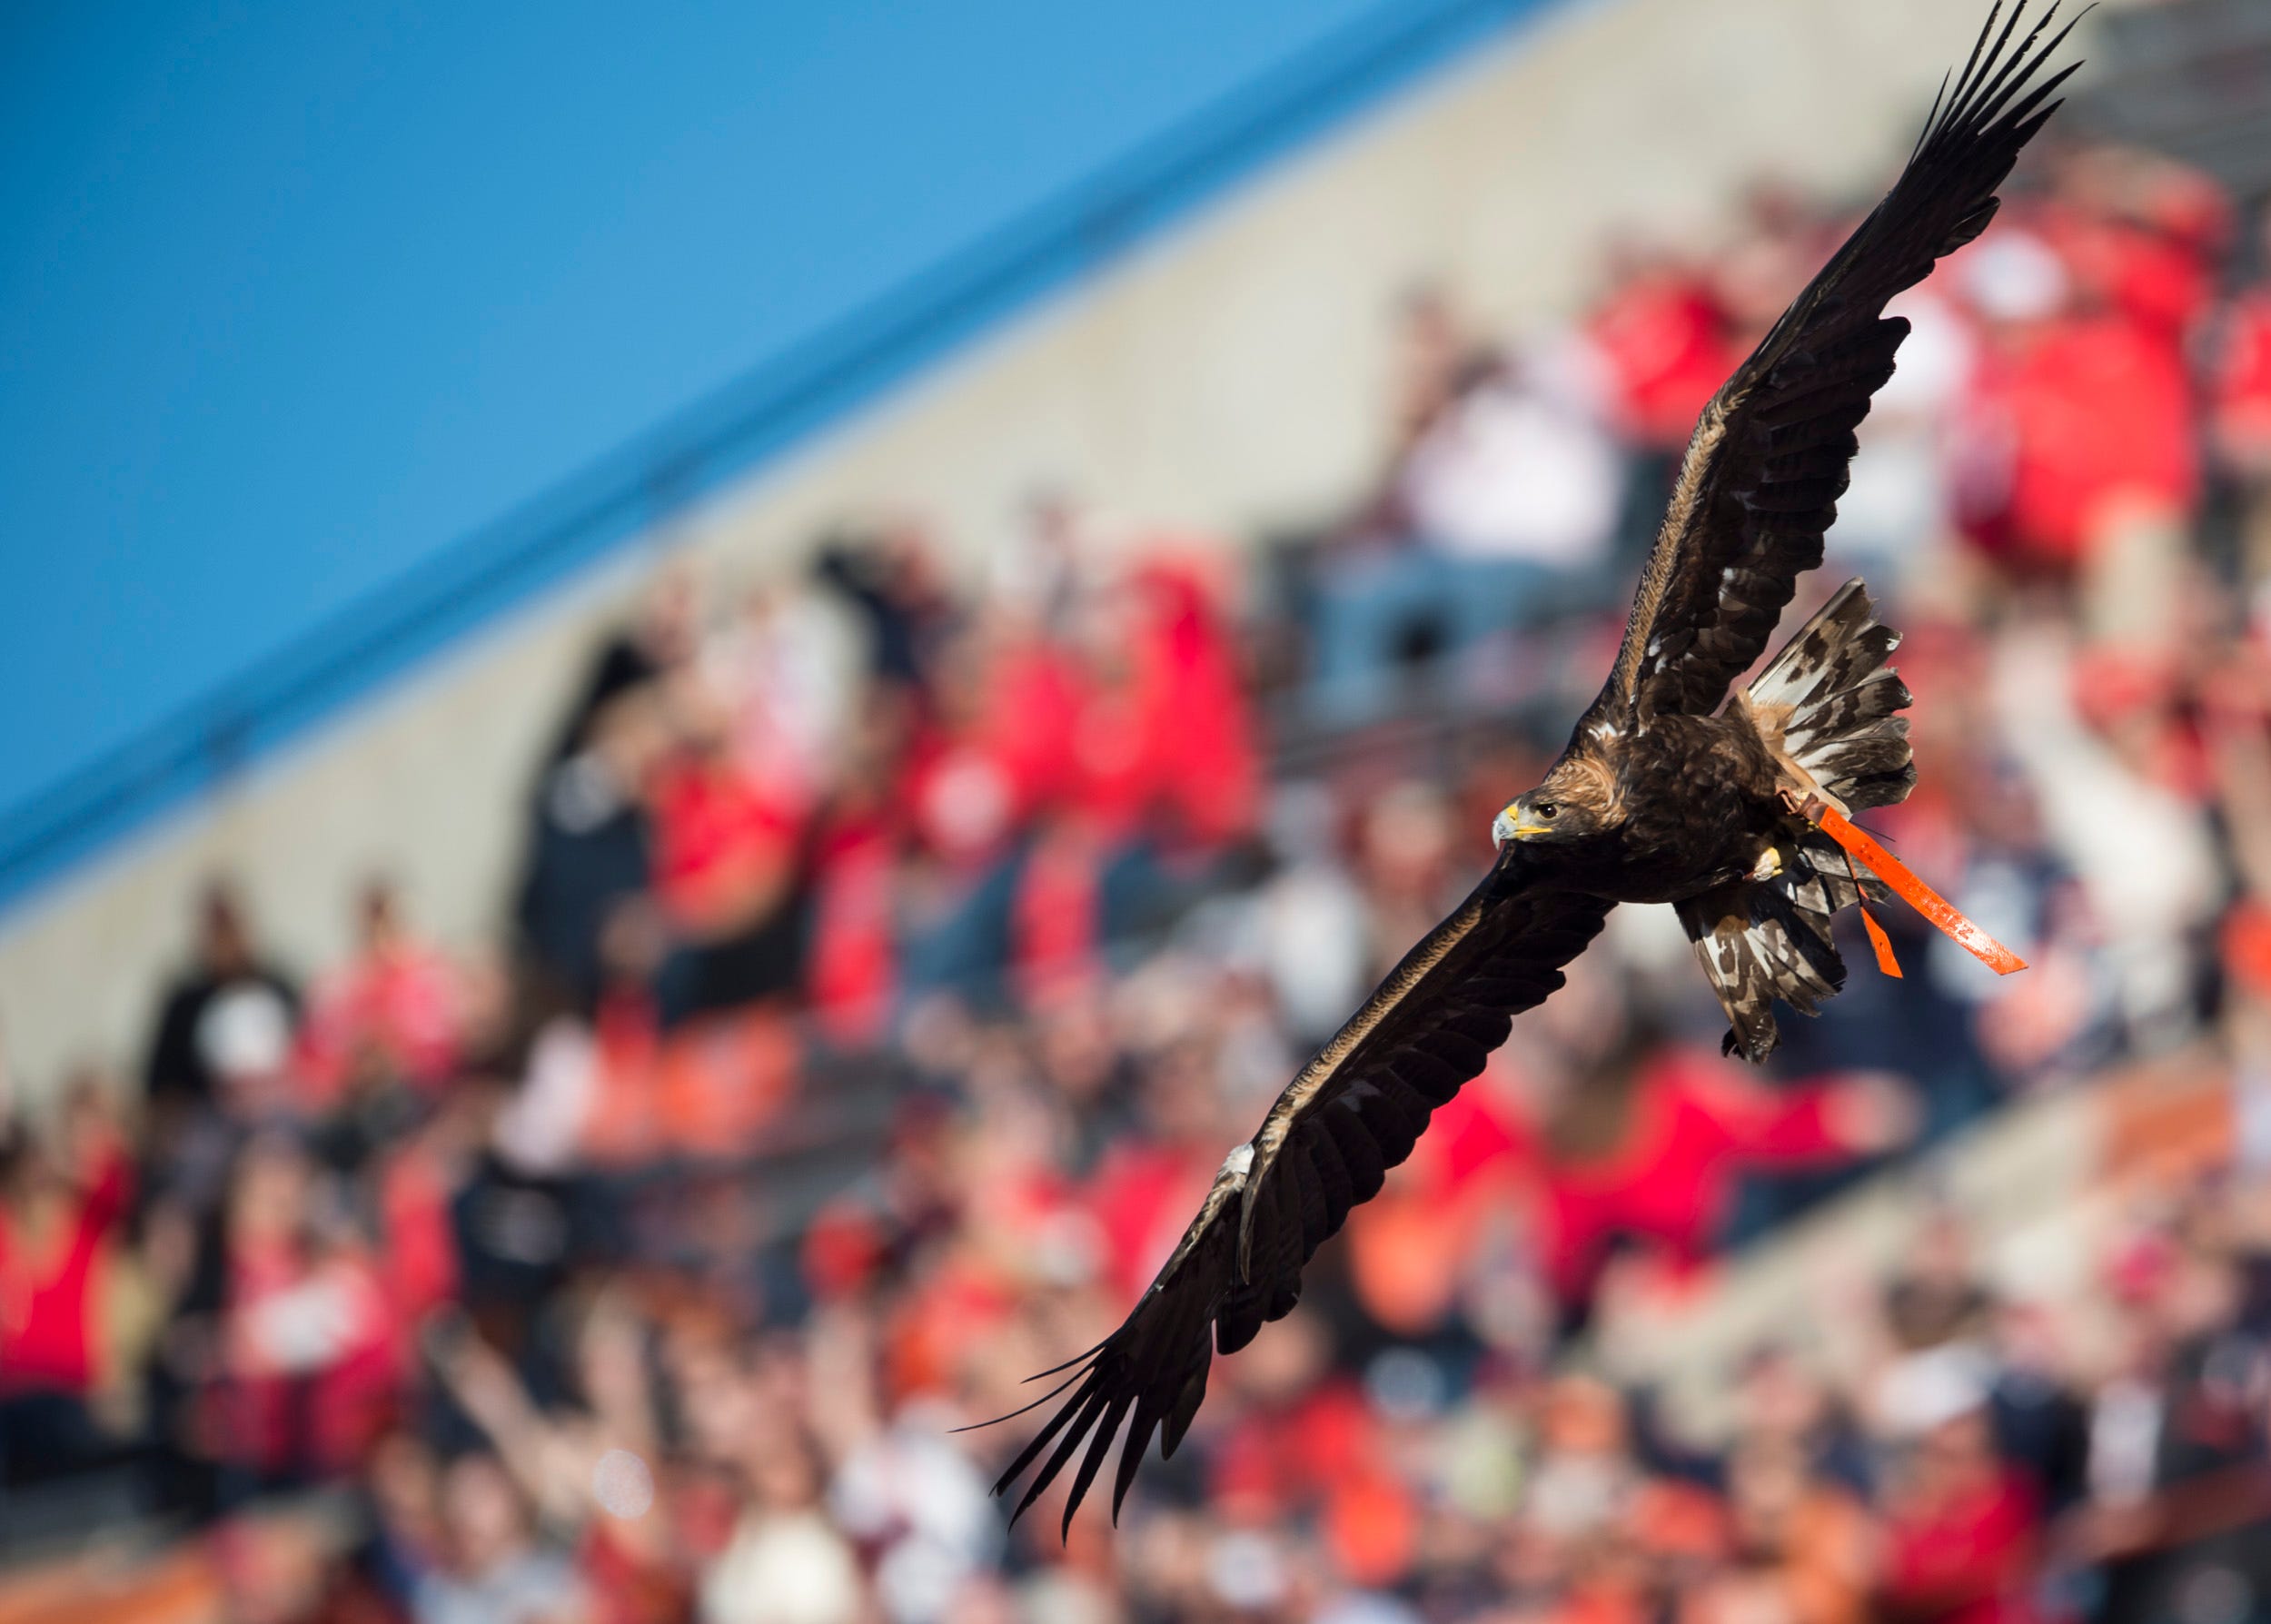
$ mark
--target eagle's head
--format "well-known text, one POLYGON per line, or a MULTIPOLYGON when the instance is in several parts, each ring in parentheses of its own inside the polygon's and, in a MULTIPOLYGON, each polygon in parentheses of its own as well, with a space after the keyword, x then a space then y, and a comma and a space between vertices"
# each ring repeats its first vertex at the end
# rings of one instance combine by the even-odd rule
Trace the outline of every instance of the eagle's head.
POLYGON ((1493 824, 1493 841, 1502 849, 1512 841, 1541 846, 1576 844, 1607 831, 1620 817, 1615 776, 1604 764, 1584 756, 1571 756, 1558 762, 1538 787, 1515 799, 1500 811, 1493 824))

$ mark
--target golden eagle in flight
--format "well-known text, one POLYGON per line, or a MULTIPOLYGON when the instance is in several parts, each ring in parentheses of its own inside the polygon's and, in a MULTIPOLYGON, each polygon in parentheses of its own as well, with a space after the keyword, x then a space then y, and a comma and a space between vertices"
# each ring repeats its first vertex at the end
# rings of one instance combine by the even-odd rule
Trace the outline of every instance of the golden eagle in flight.
MULTIPOLYGON (((1897 643, 1857 580, 1840 590, 1744 689, 1728 688, 1761 654, 1802 573, 1818 566, 1872 394, 1888 381, 1909 324, 1883 309, 1988 224, 2017 155, 2058 105, 2048 97, 2074 69, 2037 76, 2073 25, 2038 46, 2057 5, 2014 45, 2027 0, 1998 29, 1998 0, 1963 72, 1946 84, 1898 182, 1701 412, 1608 681, 1543 780, 1497 816, 1495 863, 1465 901, 1403 959, 1352 1019, 1299 1071, 1252 1139, 1230 1152, 1181 1241, 1124 1323, 1100 1344, 1042 1376, 1070 1374, 1026 1411, 1069 1394, 1000 1477, 1000 1494, 1038 1461, 1017 1516, 1078 1457, 1063 1519, 1066 1530, 1124 1425, 1114 1518, 1155 1431, 1172 1455, 1203 1400, 1213 1352, 1233 1353, 1297 1302, 1304 1263, 1411 1151, 1433 1110, 1480 1072, 1517 1014, 1544 1001, 1619 901, 1672 903, 1731 1023, 1726 1047, 1757 1062, 1776 1046, 1775 998, 1810 1014, 1844 980, 1830 920, 1869 891, 1851 857, 1880 870, 1961 941, 1969 926, 1846 821, 1845 813, 1902 800, 1915 781, 1902 710, 1910 695, 1885 661, 1897 643)), ((2002 969, 2018 962, 1979 937, 1967 945, 2002 969)))

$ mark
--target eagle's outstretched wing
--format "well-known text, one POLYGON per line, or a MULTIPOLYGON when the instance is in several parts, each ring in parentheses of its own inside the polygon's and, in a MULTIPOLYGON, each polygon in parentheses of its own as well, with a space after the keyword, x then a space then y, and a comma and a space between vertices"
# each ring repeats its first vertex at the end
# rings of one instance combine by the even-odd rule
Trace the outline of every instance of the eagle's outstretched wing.
POLYGON ((1888 302, 1983 230, 1998 206, 1995 194, 2025 144, 2058 105, 2047 100, 2078 64, 2033 82, 2074 24, 2036 47, 2058 11, 2055 3, 2012 48, 2028 5, 2018 0, 1998 33, 1999 0, 1951 93, 1946 85, 1898 182, 1704 409, 1683 460, 1666 517, 1645 568, 1612 677, 1588 717, 1710 713, 1762 651, 1802 572, 1818 566, 1872 394, 1889 378, 1908 322, 1881 314, 1888 302))
POLYGON ((1038 1460, 1041 1463, 1015 1513, 1018 1516, 1079 1455, 1064 1516, 1066 1529, 1131 1411, 1114 1487, 1115 1519, 1155 1430, 1167 1455, 1178 1446, 1204 1396, 1212 1352, 1234 1352, 1297 1302, 1301 1271, 1313 1253, 1409 1154, 1433 1112, 1476 1074, 1508 1035, 1512 1015, 1539 1004, 1563 984, 1562 967, 1597 934, 1612 905, 1591 896, 1528 887, 1520 876, 1521 847, 1510 846, 1475 892, 1402 960, 1365 1005, 1294 1079, 1253 1139, 1232 1152, 1175 1250, 1121 1327, 1096 1347, 1044 1376, 1072 1372, 1030 1410, 1068 1392, 1059 1409, 1000 1476, 999 1494, 1038 1460))
MULTIPOLYGON (((1064 1381, 1028 1409, 1062 1402, 996 1483, 1002 1493, 1038 1463, 1016 1511, 1020 1515, 1078 1457, 1065 1512, 1066 1528, 1126 1426, 1115 1485, 1115 1517, 1155 1432, 1172 1454, 1202 1403, 1213 1352, 1233 1352, 1295 1304, 1306 1260, 1410 1152, 1433 1109, 1478 1073, 1518 1012, 1536 1005, 1563 983, 1562 969, 1599 931, 1612 904, 1528 883, 1516 842, 1457 911, 1408 955, 1354 1018, 1295 1077, 1253 1140, 1232 1152, 1175 1250, 1118 1331, 1052 1372, 1064 1381)), ((1645 573, 1614 670, 1592 713, 1708 712, 1761 651, 1801 572, 1817 565, 1871 393, 1888 378, 1907 323, 1881 317, 1885 303, 1986 226, 2016 154, 2054 108, 2046 100, 2072 69, 2030 83, 2065 33, 2035 49, 2056 7, 2011 50, 2027 3, 2019 0, 1998 34, 1993 13, 1968 65, 1935 109, 1899 182, 1704 411, 1645 573)))

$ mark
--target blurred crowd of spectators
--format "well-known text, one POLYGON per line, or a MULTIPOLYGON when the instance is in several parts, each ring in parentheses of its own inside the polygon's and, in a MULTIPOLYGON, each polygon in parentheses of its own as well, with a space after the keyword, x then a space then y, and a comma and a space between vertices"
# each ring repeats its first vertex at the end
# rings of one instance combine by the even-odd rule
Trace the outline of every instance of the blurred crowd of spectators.
POLYGON ((1091 1514, 1060 1549, 1050 1513, 1009 1531, 986 1485, 1031 1422, 951 1433, 1020 1403, 1018 1381, 1109 1330, 1291 1071, 1473 879, 1497 807, 1534 778, 1608 661, 1632 572, 1696 411, 1851 222, 1768 186, 1711 253, 1616 243, 1592 307, 1564 332, 1494 342, 1436 291, 1401 312, 1386 460, 1365 497, 1333 525, 1245 550, 1036 500, 975 582, 949 577, 919 519, 899 515, 828 540, 813 569, 727 602, 674 567, 590 667, 531 784, 510 934, 474 951, 432 944, 382 878, 355 897, 358 950, 303 985, 225 884, 202 899, 190 962, 154 1012, 139 1091, 91 1069, 35 1114, 0 1080, 0 1543, 87 1506, 184 1520, 233 1619, 763 1621, 1260 1619, 1786 1621, 2171 1617, 2222 1624, 2269 1609, 2271 1210, 2238 1179, 2129 1213, 2078 1305, 1989 1285, 1950 1215, 1898 1280, 1869 1282, 1752 1361, 1728 1436, 1693 1440, 1572 1357, 1616 1294, 1707 1295, 1716 1258, 1875 1164, 2134 1056, 2179 1055, 2257 1087, 2271 1065, 2271 283, 2231 202, 2201 175, 2133 152, 2055 153, 1986 235, 1897 307, 1914 324, 1812 592, 1864 571, 1903 632, 1922 785, 1880 823, 1909 860, 2034 965, 2006 985, 1899 916, 1899 980, 1867 972, 1760 1076, 1718 1059, 1719 1018, 1674 924, 1630 908, 1314 1267, 1305 1307, 1223 1368, 1185 1451, 1145 1473, 1116 1537, 1091 1514), (824 1128, 868 1096, 879 1113, 840 1177, 824 1128))

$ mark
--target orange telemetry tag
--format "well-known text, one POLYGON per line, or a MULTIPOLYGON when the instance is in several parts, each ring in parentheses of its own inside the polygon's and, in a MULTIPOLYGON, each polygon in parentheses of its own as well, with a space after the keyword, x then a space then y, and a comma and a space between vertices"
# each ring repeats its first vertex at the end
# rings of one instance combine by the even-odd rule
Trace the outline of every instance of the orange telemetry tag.
MULTIPOLYGON (((1835 808, 1815 799, 1807 807, 1808 815, 1851 857, 1871 870, 1938 929, 2001 975, 2028 967, 2017 955, 1985 933, 1835 808)), ((1881 967, 1890 961, 1889 946, 1878 925, 1864 913, 1881 967)))

